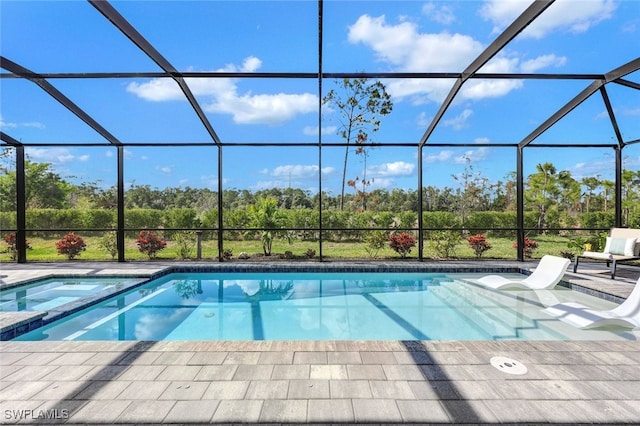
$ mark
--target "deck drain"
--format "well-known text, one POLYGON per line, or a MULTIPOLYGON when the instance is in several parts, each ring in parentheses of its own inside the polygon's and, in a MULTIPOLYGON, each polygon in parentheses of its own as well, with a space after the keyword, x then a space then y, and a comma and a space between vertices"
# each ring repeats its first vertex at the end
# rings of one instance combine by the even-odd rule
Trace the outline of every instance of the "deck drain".
POLYGON ((520 375, 527 374, 528 370, 526 366, 518 361, 509 358, 497 356, 490 359, 490 363, 497 369, 504 372, 509 374, 520 375))

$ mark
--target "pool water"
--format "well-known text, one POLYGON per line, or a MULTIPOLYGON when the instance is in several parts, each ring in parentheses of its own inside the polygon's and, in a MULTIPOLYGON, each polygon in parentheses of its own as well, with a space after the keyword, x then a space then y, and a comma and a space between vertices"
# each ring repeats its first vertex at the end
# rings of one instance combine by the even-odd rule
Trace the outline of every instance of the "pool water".
POLYGON ((547 301, 581 301, 597 308, 610 308, 615 305, 610 302, 560 287, 552 291, 497 291, 481 288, 468 282, 472 274, 401 273, 173 273, 16 338, 15 340, 352 340, 504 340, 637 339, 634 334, 623 329, 581 331, 550 317, 541 311, 547 301))
POLYGON ((134 280, 127 278, 51 278, 53 279, 40 280, 34 283, 6 289, 0 291, 0 311, 6 312, 27 311, 48 311, 110 289, 118 289, 130 284, 134 280))

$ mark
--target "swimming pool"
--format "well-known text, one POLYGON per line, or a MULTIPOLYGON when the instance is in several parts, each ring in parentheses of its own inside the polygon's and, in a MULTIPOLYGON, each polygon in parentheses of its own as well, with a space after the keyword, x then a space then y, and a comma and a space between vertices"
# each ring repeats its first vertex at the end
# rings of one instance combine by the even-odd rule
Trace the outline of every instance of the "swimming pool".
POLYGON ((38 281, 31 284, 16 286, 0 290, 0 312, 36 311, 48 311, 59 308, 64 305, 107 291, 116 291, 141 281, 140 279, 110 277, 90 278, 52 278, 38 281))
POLYGON ((561 301, 581 301, 597 308, 611 308, 613 303, 561 287, 556 290, 543 292, 525 291, 496 291, 479 288, 466 280, 479 274, 409 273, 172 273, 21 336, 14 340, 371 340, 567 340, 578 339, 601 340, 637 339, 633 333, 622 329, 581 331, 550 317, 541 311, 547 300, 561 301))

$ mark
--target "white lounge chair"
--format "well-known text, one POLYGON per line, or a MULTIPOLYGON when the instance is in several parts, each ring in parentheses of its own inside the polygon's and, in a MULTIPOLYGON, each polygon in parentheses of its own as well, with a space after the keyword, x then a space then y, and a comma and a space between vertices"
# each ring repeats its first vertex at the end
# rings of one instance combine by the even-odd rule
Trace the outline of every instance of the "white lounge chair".
POLYGON ((573 302, 560 303, 547 308, 542 311, 580 329, 585 329, 608 326, 617 326, 631 328, 636 328, 640 327, 640 280, 639 278, 632 292, 624 302, 615 308, 607 311, 599 311, 591 309, 581 304, 573 302))
POLYGON ((606 238, 606 244, 603 252, 598 252, 584 251, 582 255, 576 256, 572 272, 576 272, 581 258, 599 261, 605 261, 608 267, 610 266, 610 275, 611 279, 615 279, 617 263, 636 260, 640 259, 640 229, 628 228, 612 228, 610 231, 610 236, 606 238))
POLYGON ((570 263, 570 259, 549 255, 544 255, 532 274, 521 280, 514 280, 498 275, 488 275, 480 278, 475 281, 479 284, 488 288, 504 290, 507 289, 530 289, 535 290, 550 289, 556 286, 565 274, 566 270, 570 263))

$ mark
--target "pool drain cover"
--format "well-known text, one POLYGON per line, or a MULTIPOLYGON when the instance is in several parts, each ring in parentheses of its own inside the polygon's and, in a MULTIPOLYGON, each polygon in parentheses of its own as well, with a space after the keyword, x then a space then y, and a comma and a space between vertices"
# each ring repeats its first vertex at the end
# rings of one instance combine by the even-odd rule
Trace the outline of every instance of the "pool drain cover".
POLYGON ((518 361, 509 358, 496 356, 498 357, 493 357, 490 361, 493 366, 497 369, 504 372, 509 374, 520 375, 527 374, 528 370, 526 366, 518 361))

